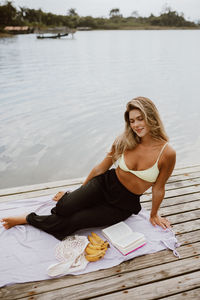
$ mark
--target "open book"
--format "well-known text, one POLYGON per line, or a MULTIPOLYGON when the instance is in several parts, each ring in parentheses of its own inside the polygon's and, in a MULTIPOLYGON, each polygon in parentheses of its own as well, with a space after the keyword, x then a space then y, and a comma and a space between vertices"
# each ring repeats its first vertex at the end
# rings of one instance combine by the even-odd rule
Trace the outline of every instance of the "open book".
POLYGON ((106 228, 102 230, 103 235, 124 255, 126 255, 145 245, 146 241, 144 234, 137 232, 132 231, 132 230, 127 224, 123 222, 119 222, 119 223, 113 225, 106 228))

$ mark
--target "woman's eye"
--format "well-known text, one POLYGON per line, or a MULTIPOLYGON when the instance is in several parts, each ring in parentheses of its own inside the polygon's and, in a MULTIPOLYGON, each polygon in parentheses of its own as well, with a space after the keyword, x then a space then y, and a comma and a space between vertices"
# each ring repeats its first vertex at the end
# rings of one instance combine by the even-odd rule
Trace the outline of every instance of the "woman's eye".
MULTIPOLYGON (((143 119, 143 117, 138 117, 137 119, 138 121, 142 121, 143 119)), ((136 120, 129 120, 130 124, 133 124, 135 121, 136 120)))

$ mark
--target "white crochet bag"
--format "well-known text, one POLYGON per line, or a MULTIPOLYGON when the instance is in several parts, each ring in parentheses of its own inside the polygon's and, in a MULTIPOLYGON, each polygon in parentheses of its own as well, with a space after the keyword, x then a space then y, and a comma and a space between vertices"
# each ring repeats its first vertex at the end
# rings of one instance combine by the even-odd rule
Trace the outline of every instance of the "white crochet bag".
POLYGON ((87 238, 88 237, 75 235, 73 236, 69 236, 64 240, 60 242, 56 245, 55 251, 55 255, 59 262, 59 263, 50 266, 47 270, 47 274, 52 277, 68 274, 76 271, 83 270, 87 266, 88 262, 85 257, 84 252, 84 251, 86 247, 89 242, 87 238))

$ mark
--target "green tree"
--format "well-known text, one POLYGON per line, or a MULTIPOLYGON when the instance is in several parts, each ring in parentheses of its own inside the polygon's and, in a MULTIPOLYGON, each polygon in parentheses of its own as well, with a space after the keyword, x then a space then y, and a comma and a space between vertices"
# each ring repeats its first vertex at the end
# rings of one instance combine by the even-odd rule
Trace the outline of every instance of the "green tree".
POLYGON ((94 18, 90 16, 85 16, 87 17, 82 17, 79 22, 79 25, 77 26, 84 27, 90 27, 95 29, 96 27, 97 29, 97 23, 95 18, 94 20, 94 18))
POLYGON ((68 10, 68 15, 71 16, 78 16, 78 13, 77 13, 75 8, 72 8, 68 10))
POLYGON ((7 25, 16 25, 16 21, 17 11, 15 7, 13 6, 11 1, 6 1, 5 4, 0 6, 0 25, 6 26, 7 25))
POLYGON ((150 24, 153 25, 175 27, 191 26, 195 26, 196 25, 192 22, 186 21, 182 13, 180 15, 175 11, 171 11, 169 8, 168 11, 164 13, 163 13, 158 17, 156 17, 152 15, 149 18, 150 24))
POLYGON ((120 9, 118 8, 114 8, 110 10, 109 15, 111 18, 116 17, 122 17, 122 15, 120 13, 120 9))

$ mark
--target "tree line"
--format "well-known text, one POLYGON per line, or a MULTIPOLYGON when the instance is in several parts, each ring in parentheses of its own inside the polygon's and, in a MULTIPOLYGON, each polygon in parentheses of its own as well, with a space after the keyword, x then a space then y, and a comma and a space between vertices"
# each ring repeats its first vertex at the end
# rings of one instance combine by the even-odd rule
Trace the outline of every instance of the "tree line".
POLYGON ((127 29, 131 28, 159 26, 164 27, 199 27, 200 24, 195 24, 194 22, 188 21, 184 18, 184 15, 177 12, 168 7, 159 16, 155 16, 152 14, 148 17, 141 17, 137 11, 132 12, 129 17, 124 17, 120 12, 120 8, 114 8, 110 10, 108 18, 100 17, 95 18, 91 16, 79 16, 75 8, 72 8, 67 11, 65 15, 59 15, 48 12, 49 13, 44 12, 40 9, 32 9, 25 7, 19 7, 19 9, 15 8, 15 7, 10 0, 0 4, 0 27, 1 29, 7 26, 26 26, 26 25, 34 27, 55 27, 63 26, 71 28, 84 27, 89 27, 92 29, 127 29))

